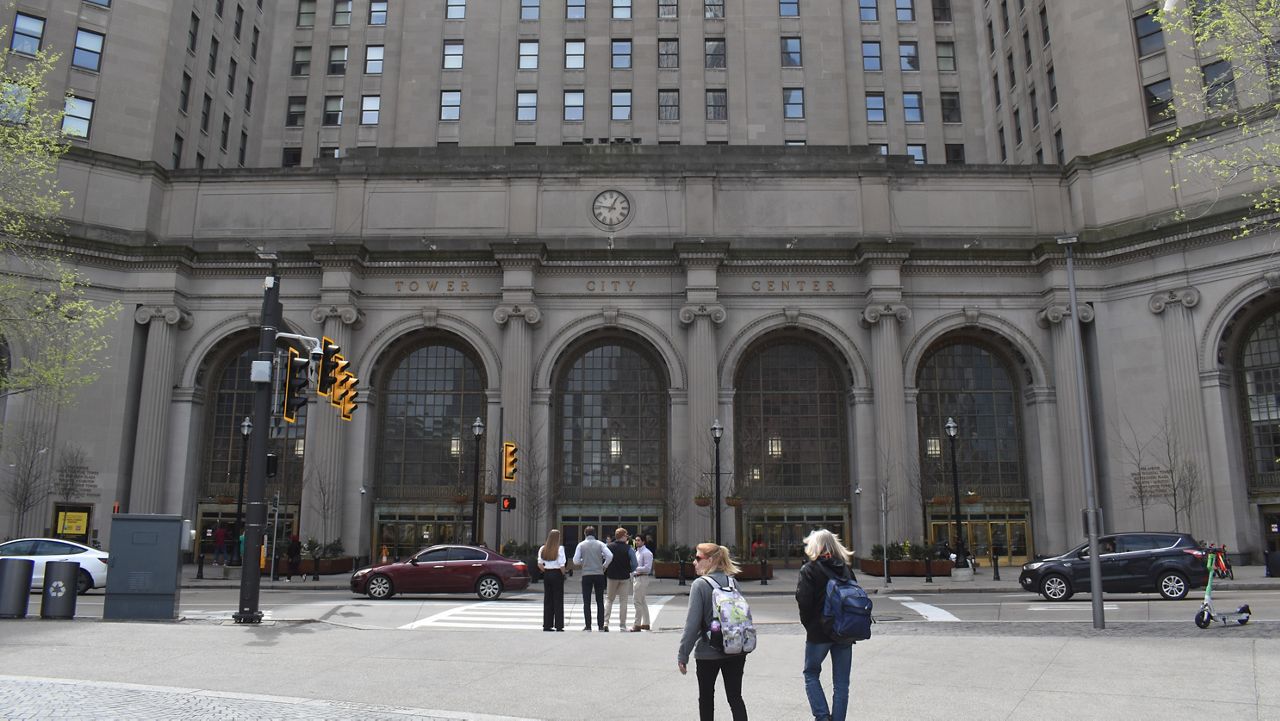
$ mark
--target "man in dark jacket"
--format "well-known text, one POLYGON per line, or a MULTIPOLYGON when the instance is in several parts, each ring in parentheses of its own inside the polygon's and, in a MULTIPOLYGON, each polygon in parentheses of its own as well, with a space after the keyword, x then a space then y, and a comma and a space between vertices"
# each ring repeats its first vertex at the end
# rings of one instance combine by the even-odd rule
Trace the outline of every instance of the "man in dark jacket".
POLYGON ((823 609, 828 581, 832 578, 856 580, 848 565, 852 555, 829 530, 819 528, 805 537, 805 551, 809 560, 801 569, 795 595, 798 607, 800 620, 806 631, 804 674, 806 692, 814 719, 843 721, 846 717, 852 652, 852 643, 838 643, 829 636, 823 624, 823 609), (829 653, 832 661, 834 693, 829 707, 820 679, 822 663, 829 653))

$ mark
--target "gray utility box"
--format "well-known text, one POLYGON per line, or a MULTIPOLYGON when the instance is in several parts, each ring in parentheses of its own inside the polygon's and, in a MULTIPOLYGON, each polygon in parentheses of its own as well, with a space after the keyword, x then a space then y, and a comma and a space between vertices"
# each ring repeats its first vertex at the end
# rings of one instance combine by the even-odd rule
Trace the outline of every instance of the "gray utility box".
POLYGON ((111 546, 103 619, 172 620, 178 618, 183 519, 176 515, 140 514, 117 514, 112 517, 111 546))

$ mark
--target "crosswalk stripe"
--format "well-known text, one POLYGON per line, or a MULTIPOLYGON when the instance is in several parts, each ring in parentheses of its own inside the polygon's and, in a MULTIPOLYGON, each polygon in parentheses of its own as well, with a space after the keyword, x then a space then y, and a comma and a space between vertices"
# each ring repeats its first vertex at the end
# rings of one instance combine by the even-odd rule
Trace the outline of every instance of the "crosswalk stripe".
MULTIPOLYGON (((542 608, 540 603, 536 606, 497 601, 487 601, 447 609, 398 627, 403 630, 413 630, 428 627, 515 630, 541 630, 542 608)), ((672 596, 664 595, 649 598, 650 625, 655 627, 658 616, 665 605, 671 601, 672 596)), ((582 604, 579 598, 577 603, 572 603, 570 597, 566 596, 565 613, 566 621, 582 617, 582 604)))

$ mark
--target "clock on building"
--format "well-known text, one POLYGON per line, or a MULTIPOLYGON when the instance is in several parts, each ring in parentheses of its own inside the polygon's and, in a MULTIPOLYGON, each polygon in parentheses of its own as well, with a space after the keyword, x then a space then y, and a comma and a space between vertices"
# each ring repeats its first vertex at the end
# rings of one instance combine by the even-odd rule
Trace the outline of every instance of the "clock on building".
POLYGON ((611 229, 619 227, 626 222, 630 215, 631 209, 630 201, 626 195, 619 191, 610 189, 600 192, 595 198, 592 204, 592 215, 598 223, 611 229))

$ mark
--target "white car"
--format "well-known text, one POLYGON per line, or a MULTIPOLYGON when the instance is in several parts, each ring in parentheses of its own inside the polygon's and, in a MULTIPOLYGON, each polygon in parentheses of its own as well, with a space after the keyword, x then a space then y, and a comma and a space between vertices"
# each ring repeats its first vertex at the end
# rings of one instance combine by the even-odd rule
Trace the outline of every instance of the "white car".
POLYGON ((13 558, 33 560, 32 590, 42 590, 45 564, 51 561, 75 561, 81 566, 77 581, 77 592, 82 595, 94 588, 106 588, 108 565, 108 553, 82 544, 60 539, 30 538, 14 540, 0 544, 0 558, 13 558))

